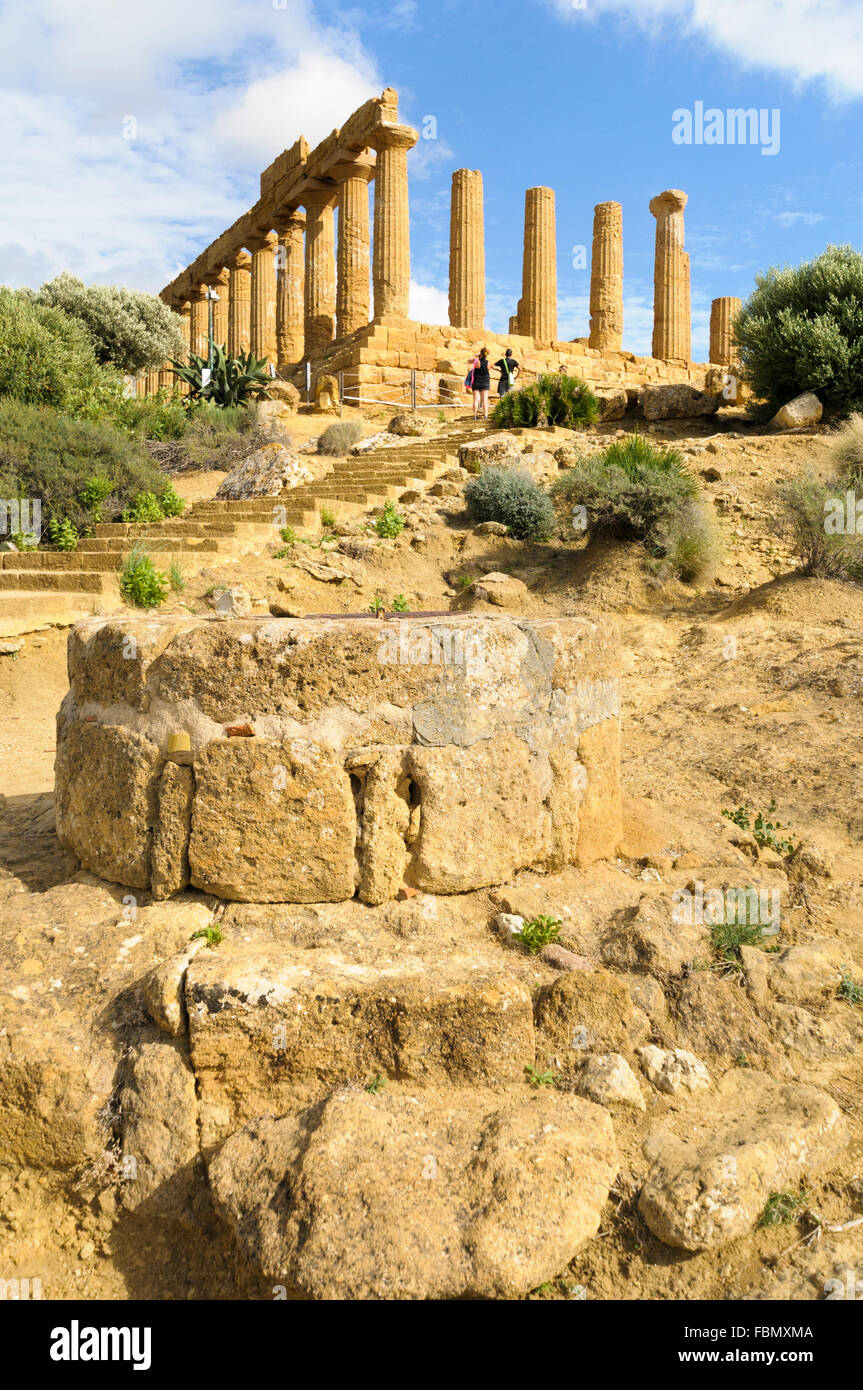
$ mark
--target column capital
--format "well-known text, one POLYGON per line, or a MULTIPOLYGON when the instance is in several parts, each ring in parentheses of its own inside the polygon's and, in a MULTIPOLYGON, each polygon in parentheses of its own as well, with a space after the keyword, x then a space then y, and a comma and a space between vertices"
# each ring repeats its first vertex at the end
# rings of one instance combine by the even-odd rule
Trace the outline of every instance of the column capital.
POLYGON ((251 255, 244 249, 240 248, 226 262, 226 269, 229 271, 246 270, 250 269, 251 263, 251 255))
POLYGON ((274 220, 274 227, 278 237, 304 231, 306 223, 306 214, 301 208, 285 210, 283 213, 277 214, 274 220))
POLYGON ((271 231, 247 238, 245 244, 247 249, 252 253, 265 250, 274 250, 276 246, 278 239, 276 232, 271 230, 271 231))
POLYGON ((376 165, 373 158, 359 158, 353 161, 345 161, 332 166, 328 171, 329 176, 335 179, 337 183, 341 184, 350 179, 364 179, 368 184, 374 176, 376 165))
POLYGON ((228 284, 230 276, 230 270, 228 266, 224 266, 219 270, 212 273, 207 276, 204 282, 206 286, 211 287, 221 286, 225 288, 228 284))
POLYGON ((419 138, 419 133, 412 127, 405 125, 384 122, 373 129, 370 138, 370 144, 375 150, 388 149, 400 149, 407 150, 415 146, 419 138))
POLYGON ((208 288, 208 284, 203 282, 192 286, 189 292, 189 302, 192 304, 205 300, 208 288))
POLYGON ((676 189, 669 189, 658 195, 650 201, 649 208, 651 214, 658 218, 664 215, 683 212, 688 202, 688 195, 683 191, 676 189))
POLYGON ((321 185, 303 190, 301 194, 303 206, 307 211, 319 211, 328 206, 335 207, 338 196, 338 188, 334 185, 321 185))

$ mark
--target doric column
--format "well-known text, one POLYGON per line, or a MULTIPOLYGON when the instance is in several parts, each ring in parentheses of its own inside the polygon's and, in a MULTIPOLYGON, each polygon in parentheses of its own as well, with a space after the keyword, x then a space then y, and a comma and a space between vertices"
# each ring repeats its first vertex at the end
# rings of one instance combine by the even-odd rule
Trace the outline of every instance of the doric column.
POLYGON ((333 340, 335 331, 335 266, 334 205, 336 194, 333 189, 321 188, 303 194, 306 211, 304 308, 305 357, 310 358, 319 357, 333 340))
POLYGON ((369 291, 370 241, 368 184, 374 172, 374 166, 366 161, 334 167, 330 172, 339 183, 339 202, 337 268, 336 337, 342 338, 365 326, 369 320, 369 291))
POLYGON ((230 271, 226 266, 216 274, 207 278, 207 284, 209 288, 215 291, 219 298, 212 302, 213 330, 213 340, 215 345, 225 347, 228 339, 229 311, 229 289, 230 271))
POLYGON ((275 252, 277 237, 274 231, 248 240, 247 245, 251 255, 251 285, 250 350, 254 357, 276 364, 276 285, 275 252))
MULTIPOLYGON (((191 305, 189 301, 184 301, 178 311, 179 327, 182 340, 182 345, 177 360, 182 364, 187 364, 189 360, 191 323, 191 305)), ((180 382, 180 389, 183 395, 187 395, 189 389, 186 383, 180 382)))
POLYGON ((145 391, 148 396, 156 394, 158 390, 159 378, 159 374, 158 370, 150 370, 146 373, 145 380, 145 391))
POLYGON ((201 284, 193 288, 190 294, 190 352, 198 355, 203 358, 208 357, 208 306, 206 298, 207 285, 201 284))
POLYGON ((555 194, 551 188, 538 187, 526 190, 524 236, 522 297, 519 303, 518 320, 520 333, 547 343, 557 338, 555 194))
POLYGON ((278 237, 276 319, 277 363, 280 373, 289 370, 303 360, 304 352, 304 256, 303 235, 306 219, 303 211, 295 210, 279 219, 277 226, 278 237))
POLYGON ((688 199, 684 192, 672 189, 664 191, 650 202, 650 211, 657 220, 654 283, 654 309, 653 358, 686 362, 691 360, 690 258, 684 249, 684 212, 688 199))
POLYGON ((381 124, 372 134, 372 143, 377 152, 374 197, 374 234, 373 259, 374 315, 376 319, 388 316, 402 318, 409 317, 410 256, 407 151, 416 144, 418 133, 409 126, 381 124))
POLYGON ((714 298, 711 305, 709 363, 720 365, 731 365, 736 359, 733 343, 733 324, 742 306, 742 299, 735 297, 714 298))
POLYGON ((459 169, 452 174, 449 277, 449 323, 454 326, 482 328, 484 323, 485 305, 485 259, 482 173, 478 171, 459 169))
POLYGON ((623 263, 622 208, 618 202, 607 202, 596 205, 594 218, 590 292, 590 327, 589 346, 603 351, 620 351, 622 344, 623 320, 623 263))
POLYGON ((158 373, 158 388, 169 392, 173 390, 175 382, 173 370, 169 364, 164 364, 158 373))
POLYGON ((229 272, 228 295, 228 329, 227 334, 228 354, 233 357, 249 352, 251 341, 250 332, 251 310, 251 258, 247 251, 241 249, 226 263, 229 272))

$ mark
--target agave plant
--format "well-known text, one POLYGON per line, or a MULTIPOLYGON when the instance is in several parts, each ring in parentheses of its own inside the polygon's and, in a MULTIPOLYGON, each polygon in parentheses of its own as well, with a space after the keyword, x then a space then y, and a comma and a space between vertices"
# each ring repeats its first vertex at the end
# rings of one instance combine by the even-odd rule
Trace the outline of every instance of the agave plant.
POLYGON ((175 375, 188 385, 190 398, 207 400, 219 407, 242 405, 254 397, 266 396, 270 388, 271 379, 266 369, 266 359, 257 359, 250 353, 242 353, 236 357, 227 355, 225 347, 214 345, 212 370, 208 381, 204 384, 203 375, 208 365, 207 360, 192 352, 188 364, 172 362, 175 375))

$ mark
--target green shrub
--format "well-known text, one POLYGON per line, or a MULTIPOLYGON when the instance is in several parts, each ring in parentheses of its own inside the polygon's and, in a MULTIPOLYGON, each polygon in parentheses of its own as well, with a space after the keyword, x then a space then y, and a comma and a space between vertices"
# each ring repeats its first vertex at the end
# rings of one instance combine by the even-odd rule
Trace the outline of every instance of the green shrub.
POLYGON ((280 528, 280 537, 287 546, 293 545, 297 541, 297 537, 295 529, 289 525, 280 528))
POLYGON ((863 494, 863 414, 853 413, 842 429, 830 439, 825 448, 825 455, 840 488, 858 490, 863 494))
POLYGON ((327 505, 322 505, 320 512, 320 518, 322 526, 327 527, 333 527, 336 523, 336 517, 332 508, 327 505))
POLYGON ((721 814, 740 828, 751 832, 759 847, 769 847, 783 856, 793 854, 800 845, 795 846, 792 840, 778 836, 775 832, 785 829, 790 830, 790 825, 771 821, 765 818, 776 813, 776 801, 772 798, 766 813, 759 811, 754 815, 754 819, 750 821, 752 813, 749 807, 744 805, 733 810, 723 809, 721 814))
POLYGON ((264 397, 268 394, 272 379, 266 369, 266 358, 257 359, 250 353, 241 353, 236 357, 227 355, 225 346, 214 346, 211 374, 207 384, 203 385, 203 372, 208 364, 207 358, 191 353, 188 364, 173 360, 172 365, 176 377, 188 384, 191 400, 203 399, 220 408, 242 405, 256 397, 264 397))
POLYGON ((138 544, 134 544, 122 561, 119 573, 119 584, 121 593, 125 601, 130 605, 145 608, 158 607, 164 602, 167 596, 169 582, 164 573, 156 569, 151 558, 138 544))
POLYGON ((767 1227, 790 1224, 798 1219, 810 1201, 808 1192, 774 1191, 769 1196, 757 1223, 758 1227, 767 1227))
POLYGON ((824 525, 831 500, 843 496, 845 484, 838 482, 832 487, 822 481, 811 471, 778 485, 777 492, 779 508, 773 527, 790 546, 801 572, 810 576, 858 580, 863 572, 863 539, 856 534, 829 534, 824 525))
POLYGON ((121 373, 136 374, 145 370, 158 368, 182 351, 183 343, 178 316, 158 296, 114 286, 98 285, 89 286, 65 271, 53 280, 42 285, 35 303, 58 309, 82 324, 90 335, 98 361, 113 364, 121 373))
POLYGON ((183 449, 188 467, 200 470, 220 470, 229 471, 254 449, 255 414, 247 405, 220 408, 205 401, 193 402, 188 411, 186 432, 183 438, 183 449))
POLYGON ((169 567, 168 577, 170 588, 172 592, 179 593, 183 592, 186 586, 186 582, 181 565, 176 557, 172 557, 169 567))
POLYGON ((53 517, 48 521, 47 532, 50 543, 57 550, 70 552, 77 549, 79 534, 77 529, 67 517, 60 521, 53 517))
POLYGON ((349 452, 351 447, 363 436, 363 426, 359 421, 349 420, 335 422, 327 427, 323 434, 318 439, 317 450, 319 454, 330 456, 346 456, 349 452))
POLYGON ((507 392, 496 405, 492 413, 492 424, 497 427, 536 427, 540 422, 574 429, 594 423, 598 417, 598 401, 588 387, 577 378, 558 374, 544 374, 528 386, 507 392))
POLYGON ((105 410, 105 414, 121 429, 144 438, 162 441, 183 438, 189 428, 190 414, 180 394, 170 394, 160 391, 158 395, 122 397, 105 410))
POLYGON ((759 404, 755 411, 766 418, 773 415, 788 400, 807 390, 815 391, 828 413, 845 414, 863 408, 863 254, 850 246, 829 246, 817 257, 796 267, 773 268, 756 277, 756 288, 742 308, 733 328, 743 370, 743 377, 759 404))
POLYGON ((401 533, 404 527, 404 517, 398 512, 394 502, 390 499, 385 502, 382 513, 375 521, 374 528, 380 538, 395 538, 401 533))
POLYGON ((134 495, 144 491, 161 492, 164 480, 141 443, 108 424, 72 418, 57 411, 8 400, 0 401, 0 496, 41 498, 43 527, 53 518, 61 522, 66 518, 82 533, 94 522, 94 495, 91 485, 96 477, 111 481, 112 490, 98 501, 98 507, 105 520, 118 519, 122 510, 131 504, 134 495))
POLYGON ((131 506, 124 510, 121 518, 123 522, 137 524, 153 523, 163 520, 163 511, 159 500, 155 493, 150 491, 138 493, 135 497, 131 506))
POLYGON ((531 954, 538 954, 545 945, 555 942, 559 937, 562 926, 562 920, 543 914, 524 921, 521 930, 513 934, 515 938, 531 954))
POLYGON ((410 612, 408 600, 404 594, 399 593, 392 599, 392 611, 397 612, 410 612))
POLYGON ((121 393, 119 376, 111 377, 98 363, 90 336, 82 323, 66 316, 61 310, 36 303, 27 294, 2 287, 0 291, 0 397, 34 405, 46 405, 75 414, 80 413, 102 395, 119 401, 121 393))
POLYGON ((166 483, 159 502, 163 516, 167 518, 172 518, 181 515, 185 508, 185 500, 176 492, 173 481, 169 479, 166 483))
POLYGON ((465 498, 469 514, 477 521, 496 521, 507 526, 511 535, 518 539, 543 540, 550 535, 555 519, 553 506, 549 497, 526 472, 503 467, 486 468, 479 476, 469 478, 465 488, 465 498))
POLYGON ((101 475, 93 475, 85 484, 79 493, 79 499, 84 510, 88 512, 94 523, 98 524, 103 522, 102 505, 114 490, 114 485, 111 479, 101 475))

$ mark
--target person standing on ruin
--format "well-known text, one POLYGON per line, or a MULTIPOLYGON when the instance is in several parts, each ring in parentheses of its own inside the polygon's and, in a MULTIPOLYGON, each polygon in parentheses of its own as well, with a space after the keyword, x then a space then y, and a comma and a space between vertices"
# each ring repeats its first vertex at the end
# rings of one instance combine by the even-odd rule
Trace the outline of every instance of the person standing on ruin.
POLYGON ((483 418, 488 419, 488 402, 490 387, 490 375, 488 351, 484 346, 474 361, 470 372, 471 386, 473 393, 473 419, 478 418, 478 411, 481 406, 483 413, 483 418))
POLYGON ((494 365, 500 372, 498 391, 499 397, 503 397, 513 387, 521 366, 513 356, 512 349, 507 348, 504 357, 498 360, 494 365))

